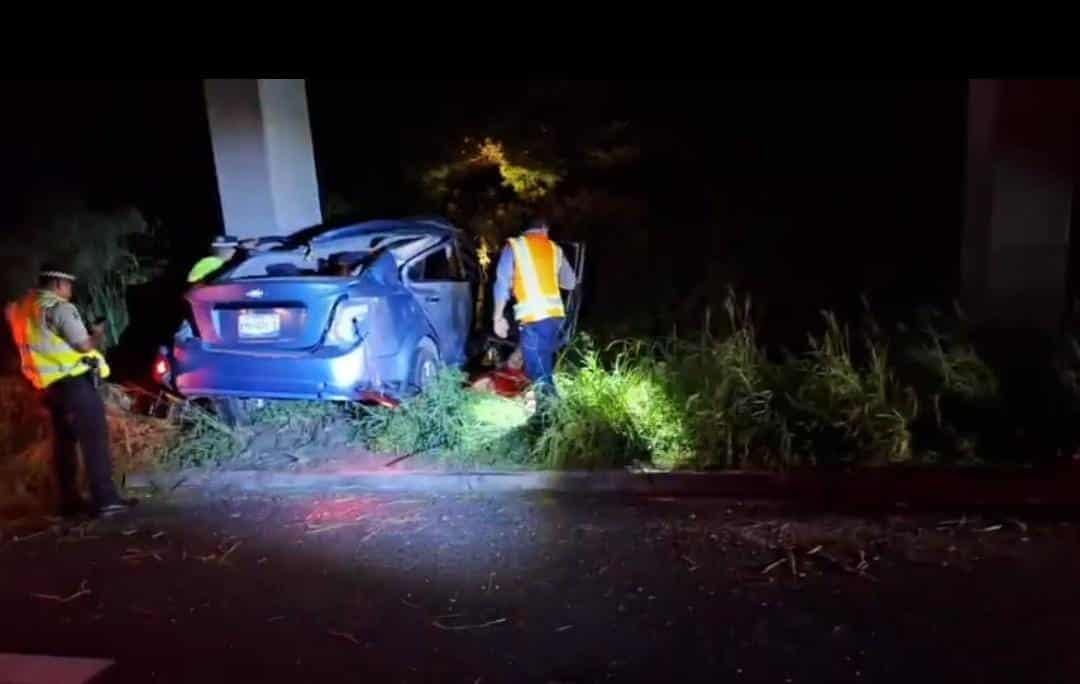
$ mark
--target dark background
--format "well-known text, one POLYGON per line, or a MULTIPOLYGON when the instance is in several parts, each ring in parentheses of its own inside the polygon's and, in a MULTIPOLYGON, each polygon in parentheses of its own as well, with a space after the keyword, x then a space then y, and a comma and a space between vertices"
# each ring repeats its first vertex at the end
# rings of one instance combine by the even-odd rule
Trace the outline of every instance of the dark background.
MULTIPOLYGON (((703 318, 703 308, 715 306, 726 282, 753 293, 776 331, 816 320, 823 305, 852 311, 863 291, 884 311, 949 300, 958 290, 964 187, 966 81, 723 82, 307 81, 318 174, 325 208, 344 203, 361 216, 391 216, 438 209, 417 192, 416 174, 467 136, 495 135, 512 147, 541 130, 545 155, 569 161, 564 189, 634 200, 637 214, 573 229, 590 244, 589 291, 584 323, 654 333, 703 318), (613 122, 622 122, 622 140, 636 150, 636 160, 616 173, 594 174, 572 160, 588 138, 613 122)), ((221 225, 201 80, 184 81, 6 82, 3 225, 6 240, 18 239, 16 225, 59 195, 75 196, 96 210, 133 205, 161 227, 177 270, 185 270, 221 225)))

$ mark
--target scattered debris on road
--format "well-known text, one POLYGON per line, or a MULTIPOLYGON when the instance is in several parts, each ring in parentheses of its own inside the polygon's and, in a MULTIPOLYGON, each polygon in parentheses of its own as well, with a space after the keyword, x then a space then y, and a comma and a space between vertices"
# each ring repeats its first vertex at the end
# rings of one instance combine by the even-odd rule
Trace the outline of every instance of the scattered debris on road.
POLYGON ((163 554, 167 553, 167 549, 149 550, 144 550, 137 547, 126 548, 124 555, 120 559, 126 562, 137 563, 151 559, 151 558, 159 562, 164 562, 163 554))
POLYGON ((358 646, 363 646, 362 642, 353 634, 339 631, 330 628, 327 633, 332 636, 346 640, 358 646))
POLYGON ((81 597, 92 593, 88 586, 88 580, 82 580, 78 590, 70 595, 65 597, 49 594, 35 593, 30 595, 34 597, 45 600, 53 601, 60 604, 65 604, 75 600, 81 597))
POLYGON ((786 557, 775 560, 769 564, 762 570, 761 574, 768 574, 777 567, 787 561, 786 557))
POLYGON ((443 624, 439 618, 433 620, 432 625, 440 630, 451 631, 461 631, 486 628, 501 624, 508 622, 508 618, 504 617, 478 624, 450 625, 443 624))

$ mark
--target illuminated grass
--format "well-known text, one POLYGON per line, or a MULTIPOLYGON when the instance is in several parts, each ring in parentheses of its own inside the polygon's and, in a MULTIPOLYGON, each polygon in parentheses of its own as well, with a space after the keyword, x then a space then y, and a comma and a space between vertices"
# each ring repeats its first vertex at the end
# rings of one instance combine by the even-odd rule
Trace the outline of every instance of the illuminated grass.
POLYGON ((668 387, 668 378, 664 368, 639 345, 627 344, 621 350, 607 349, 613 356, 612 362, 605 364, 601 353, 588 337, 584 337, 563 359, 555 382, 560 396, 543 409, 541 427, 533 445, 533 452, 538 462, 550 468, 596 468, 649 463, 670 468, 680 466, 693 453, 693 445, 682 407, 675 404, 668 387))
POLYGON ((528 444, 523 427, 529 417, 523 401, 507 399, 493 394, 471 391, 465 387, 465 376, 460 370, 444 368, 425 392, 404 402, 397 409, 357 406, 354 422, 354 438, 374 450, 398 454, 430 454, 445 462, 460 465, 523 465, 529 462, 528 444))

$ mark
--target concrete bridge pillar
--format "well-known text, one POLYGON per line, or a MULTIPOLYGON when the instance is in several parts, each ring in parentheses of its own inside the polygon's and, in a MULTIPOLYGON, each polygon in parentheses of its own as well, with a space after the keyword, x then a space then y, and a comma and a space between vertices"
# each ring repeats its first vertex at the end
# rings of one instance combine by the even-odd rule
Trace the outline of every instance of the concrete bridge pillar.
POLYGON ((239 237, 286 234, 298 229, 321 223, 322 217, 309 120, 305 85, 303 79, 206 79, 204 86, 221 207, 226 233, 239 237))
POLYGON ((1069 250, 1076 174, 1080 163, 1080 83, 1067 81, 971 80, 969 89, 966 212, 963 264, 966 306, 975 319, 983 323, 1018 328, 1059 329, 1068 308, 1069 250))

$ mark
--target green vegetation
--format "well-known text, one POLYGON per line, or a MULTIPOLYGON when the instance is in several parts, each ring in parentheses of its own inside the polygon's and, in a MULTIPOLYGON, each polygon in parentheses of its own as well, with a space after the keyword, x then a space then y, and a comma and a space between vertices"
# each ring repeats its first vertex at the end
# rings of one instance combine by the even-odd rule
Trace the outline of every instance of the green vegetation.
MULTIPOLYGON (((168 419, 137 414, 126 391, 108 385, 106 397, 118 481, 134 470, 223 466, 270 434, 277 449, 292 453, 351 441, 378 452, 429 457, 451 467, 589 469, 634 466, 662 469, 781 469, 805 466, 827 467, 1028 462, 1074 449, 1080 439, 1080 345, 1072 341, 1043 371, 1045 400, 1038 404, 1029 384, 1005 386, 998 368, 982 356, 963 317, 928 316, 918 325, 887 332, 868 314, 858 327, 846 325, 828 311, 801 351, 769 352, 758 340, 749 300, 729 294, 720 331, 708 321, 696 339, 620 340, 604 344, 583 334, 560 357, 555 378, 559 399, 542 402, 534 412, 532 396, 509 398, 468 388, 463 372, 445 368, 427 391, 395 408, 353 406, 324 402, 269 402, 249 410, 243 426, 232 428, 207 409, 188 402, 175 403, 168 419)), ((30 388, 18 377, 0 383, 0 437, 7 448, 0 456, 0 498, 7 502, 48 494, 51 489, 48 420, 30 388)))
POLYGON ((600 351, 589 337, 584 338, 564 356, 556 377, 559 398, 542 408, 539 423, 541 427, 532 448, 538 462, 550 468, 610 467, 636 462, 670 466, 685 460, 694 450, 686 414, 672 394, 670 369, 665 365, 662 352, 642 343, 616 343, 600 351))
POLYGON ((246 442, 247 436, 243 430, 231 427, 209 411, 195 404, 185 403, 182 408, 176 422, 159 427, 172 432, 161 446, 157 462, 161 467, 177 469, 181 468, 220 465, 236 455, 246 442))
POLYGON ((360 406, 356 410, 354 425, 354 438, 375 450, 391 453, 416 455, 429 454, 437 456, 447 463, 481 465, 499 463, 528 463, 529 456, 522 436, 528 415, 522 403, 466 389, 464 373, 453 369, 444 369, 424 393, 404 403, 396 409, 360 406))
POLYGON ((27 226, 18 228, 18 237, 9 241, 0 257, 0 293, 5 301, 13 300, 35 284, 40 266, 47 261, 57 262, 71 268, 79 278, 75 292, 76 301, 88 317, 105 321, 105 347, 114 346, 129 323, 126 298, 128 286, 147 282, 157 270, 136 256, 132 241, 150 232, 149 225, 137 209, 129 208, 108 212, 90 211, 80 201, 70 200, 57 202, 30 219, 27 226))
POLYGON ((708 330, 697 340, 620 341, 603 346, 584 335, 562 356, 555 379, 560 399, 544 406, 528 421, 521 401, 467 391, 459 373, 447 371, 430 391, 397 409, 362 409, 357 422, 357 438, 372 448, 399 453, 433 453, 452 460, 556 468, 596 468, 644 465, 665 469, 696 468, 776 469, 807 465, 836 466, 970 461, 981 430, 996 429, 990 425, 955 425, 952 419, 975 407, 997 407, 1001 400, 997 375, 966 340, 927 329, 914 335, 885 335, 871 317, 855 331, 825 311, 822 333, 809 336, 805 351, 772 359, 757 341, 749 301, 728 295, 726 333, 714 337, 708 330), (903 350, 891 347, 903 340, 903 350))

